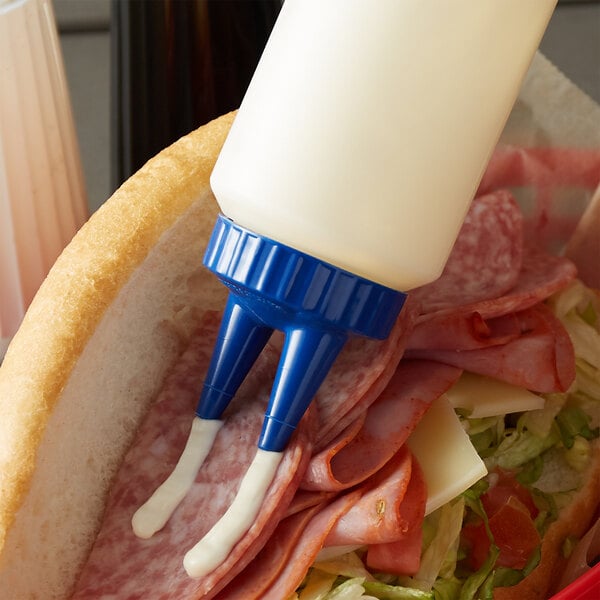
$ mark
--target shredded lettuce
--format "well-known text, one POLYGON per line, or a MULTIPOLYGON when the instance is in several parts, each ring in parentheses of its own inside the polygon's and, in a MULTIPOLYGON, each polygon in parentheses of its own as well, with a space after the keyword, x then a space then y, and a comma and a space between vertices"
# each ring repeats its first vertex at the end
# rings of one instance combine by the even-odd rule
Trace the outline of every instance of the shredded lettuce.
POLYGON ((424 591, 386 583, 374 580, 372 576, 347 578, 324 572, 317 568, 312 568, 309 573, 301 590, 294 600, 352 600, 356 599, 369 600, 434 600, 433 592, 424 591))
POLYGON ((513 569, 504 567, 500 567, 495 570, 493 578, 493 587, 509 587, 515 585, 531 573, 531 572, 539 563, 541 556, 541 547, 538 547, 533 553, 525 567, 521 570, 513 569))
POLYGON ((463 426, 470 438, 471 442, 478 453, 480 457, 484 459, 494 453, 497 446, 504 437, 505 425, 503 416, 495 416, 497 417, 475 418, 477 419, 465 418, 462 419, 463 426))
POLYGON ((591 418, 587 415, 578 406, 567 406, 560 411, 556 418, 557 423, 563 445, 568 449, 572 448, 575 442, 575 439, 578 435, 587 440, 591 440, 597 438, 600 434, 600 428, 590 429, 589 425, 591 418))
POLYGON ((575 280, 570 286, 551 297, 547 303, 552 309, 555 315, 561 320, 570 314, 576 313, 589 325, 600 331, 600 300, 596 294, 579 280, 575 280))
POLYGON ((543 409, 529 411, 521 415, 518 421, 518 428, 526 430, 539 437, 543 438, 551 434, 551 431, 554 424, 554 420, 564 405, 567 399, 567 395, 559 393, 545 394, 545 404, 543 409))
POLYGON ((335 574, 326 573, 316 568, 310 570, 304 585, 298 597, 298 600, 324 600, 329 592, 330 592, 338 576, 335 574))
POLYGON ((366 592, 381 600, 433 600, 433 593, 405 587, 386 584, 382 582, 365 582, 364 585, 366 592))
POLYGON ((315 563, 315 568, 323 572, 337 575, 348 578, 363 578, 367 580, 374 578, 366 568, 363 562, 356 552, 349 552, 325 561, 319 561, 315 563))
POLYGON ((497 448, 494 454, 485 460, 486 465, 490 471, 496 466, 506 469, 515 469, 540 456, 544 451, 553 446, 559 441, 559 433, 554 429, 551 430, 550 434, 544 437, 540 437, 525 429, 521 428, 517 428, 507 432, 504 438, 497 448))
POLYGON ((437 578, 450 578, 454 573, 458 557, 460 531, 462 527, 465 504, 464 498, 462 496, 444 505, 426 517, 424 523, 424 530, 432 533, 428 536, 424 536, 424 549, 419 570, 413 577, 402 578, 402 583, 423 590, 431 590, 437 578))
POLYGON ((572 340, 576 357, 576 382, 571 392, 580 391, 595 399, 600 403, 600 298, 591 290, 587 288, 579 281, 575 281, 570 287, 552 297, 548 303, 566 328, 572 340))
POLYGON ((363 587, 364 579, 362 578, 352 578, 343 582, 338 586, 331 590, 325 597, 326 600, 352 600, 364 597, 365 588, 363 587))
POLYGON ((446 579, 441 578, 437 579, 433 586, 433 591, 435 600, 459 600, 460 595, 463 584, 463 582, 455 577, 445 578, 446 579))
POLYGON ((475 598, 488 599, 492 600, 493 596, 491 584, 493 581, 493 568, 500 552, 497 546, 491 544, 488 556, 480 569, 470 575, 464 582, 459 596, 459 600, 472 600, 475 598), (492 579, 489 579, 491 575, 492 579))
MULTIPOLYGON (((600 371, 585 361, 576 358, 576 372, 575 391, 579 392, 590 400, 596 403, 596 407, 600 403, 598 399, 600 399, 600 371)), ((574 396, 580 396, 576 392, 574 396)))

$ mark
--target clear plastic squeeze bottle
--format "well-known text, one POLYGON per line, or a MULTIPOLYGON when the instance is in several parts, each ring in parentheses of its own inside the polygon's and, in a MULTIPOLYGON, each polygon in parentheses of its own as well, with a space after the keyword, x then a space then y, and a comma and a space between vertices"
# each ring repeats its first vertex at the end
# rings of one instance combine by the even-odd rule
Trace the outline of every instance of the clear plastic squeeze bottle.
POLYGON ((451 3, 427 0, 286 0, 213 172, 210 182, 224 217, 220 217, 204 261, 232 290, 217 349, 197 415, 217 419, 274 327, 285 330, 287 340, 259 446, 280 450, 350 332, 384 338, 401 308, 404 293, 439 277, 486 165, 518 93, 519 87, 555 6, 555 0, 458 0, 451 3))

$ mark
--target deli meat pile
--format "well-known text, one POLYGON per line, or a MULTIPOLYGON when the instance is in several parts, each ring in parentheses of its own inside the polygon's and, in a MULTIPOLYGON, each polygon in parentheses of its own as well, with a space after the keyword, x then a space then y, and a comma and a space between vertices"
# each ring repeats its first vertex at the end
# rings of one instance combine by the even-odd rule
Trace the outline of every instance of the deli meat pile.
POLYGON ((74 598, 106 597, 119 598, 285 598, 295 590, 322 547, 342 545, 365 545, 367 566, 384 572, 410 574, 418 570, 427 489, 420 468, 404 443, 429 406, 456 382, 463 370, 483 374, 539 392, 565 391, 574 378, 574 351, 565 329, 541 301, 570 284, 577 272, 570 260, 549 254, 533 243, 518 204, 497 182, 516 178, 514 165, 503 155, 474 202, 441 279, 412 293, 390 337, 382 342, 353 339, 338 359, 291 442, 256 520, 226 560, 214 572, 200 579, 189 579, 182 566, 183 554, 209 530, 230 505, 242 477, 252 460, 278 358, 277 339, 266 349, 227 412, 226 421, 193 487, 164 528, 148 540, 137 539, 131 528, 131 516, 173 469, 186 442, 220 317, 209 312, 165 385, 123 464, 111 493, 102 527, 77 586, 74 598))

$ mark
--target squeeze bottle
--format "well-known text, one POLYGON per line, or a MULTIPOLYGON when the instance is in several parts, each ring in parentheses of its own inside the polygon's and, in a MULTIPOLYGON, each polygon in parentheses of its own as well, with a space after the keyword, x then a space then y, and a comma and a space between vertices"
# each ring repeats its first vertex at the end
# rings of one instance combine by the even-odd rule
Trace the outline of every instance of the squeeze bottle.
POLYGON ((258 448, 281 452, 349 335, 357 334, 382 339, 388 335, 409 290, 435 280, 440 275, 485 168, 518 93, 520 86, 557 0, 454 0, 286 0, 211 176, 211 185, 221 210, 203 261, 231 290, 196 416, 218 420, 274 329, 285 331, 285 342, 258 448))

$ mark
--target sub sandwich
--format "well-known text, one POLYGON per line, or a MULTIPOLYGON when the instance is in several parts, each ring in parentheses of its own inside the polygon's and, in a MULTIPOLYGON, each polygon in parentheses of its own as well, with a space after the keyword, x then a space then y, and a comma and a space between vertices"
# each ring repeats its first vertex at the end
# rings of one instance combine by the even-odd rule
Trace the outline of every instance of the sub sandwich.
MULTIPOLYGON (((0 599, 65 598, 301 598, 547 598, 557 586, 570 551, 592 523, 600 502, 600 304, 595 293, 578 279, 576 264, 524 241, 522 215, 512 195, 489 177, 473 205, 442 278, 412 294, 390 337, 382 342, 353 340, 340 357, 293 438, 254 524, 219 566, 205 578, 191 579, 182 568, 182 557, 225 511, 252 456, 280 342, 273 339, 231 406, 205 466, 166 526, 149 540, 137 539, 131 528, 131 516, 172 469, 185 443, 227 292, 200 264, 218 209, 209 187, 209 175, 235 114, 228 114, 194 131, 157 155, 120 187, 66 247, 35 298, 0 367, 0 599)), ((585 168, 574 162, 585 187, 597 185, 598 153, 590 153, 585 168)))

